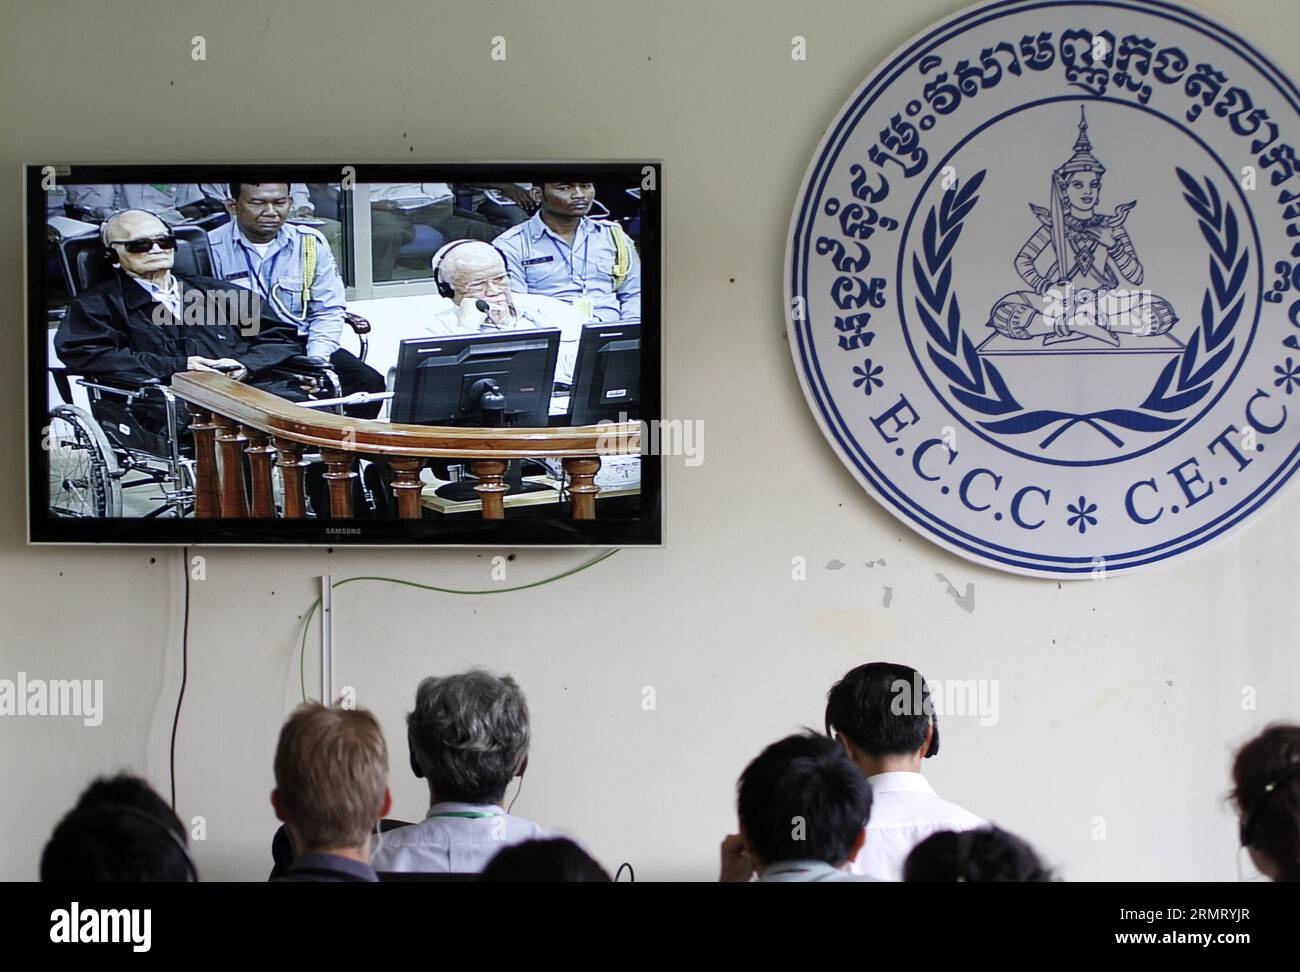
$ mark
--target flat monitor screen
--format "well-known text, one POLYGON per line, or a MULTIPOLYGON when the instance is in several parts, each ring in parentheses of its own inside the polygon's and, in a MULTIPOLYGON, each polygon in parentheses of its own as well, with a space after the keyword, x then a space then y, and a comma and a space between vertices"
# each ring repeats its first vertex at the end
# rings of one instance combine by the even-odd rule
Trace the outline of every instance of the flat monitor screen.
POLYGON ((585 324, 575 366, 575 375, 568 406, 568 425, 594 424, 603 421, 617 422, 640 419, 640 324, 627 322, 585 324))
POLYGON ((659 457, 642 454, 634 432, 659 416, 662 171, 654 161, 390 165, 29 165, 25 173, 27 305, 29 540, 39 543, 238 544, 609 545, 657 544, 663 540, 659 457))
POLYGON ((548 425, 555 388, 554 378, 560 334, 555 328, 530 331, 494 333, 483 332, 473 335, 442 338, 410 339, 402 342, 391 411, 395 422, 424 425, 476 427, 536 427, 548 425))

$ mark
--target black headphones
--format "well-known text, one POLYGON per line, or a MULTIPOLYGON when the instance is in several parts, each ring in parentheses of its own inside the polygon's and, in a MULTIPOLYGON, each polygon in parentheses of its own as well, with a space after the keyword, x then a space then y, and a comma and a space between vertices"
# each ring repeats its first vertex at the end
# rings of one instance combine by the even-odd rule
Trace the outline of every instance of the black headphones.
POLYGON ((1241 847, 1252 847, 1255 837, 1255 829, 1261 812, 1274 792, 1285 782, 1300 775, 1300 762, 1297 762, 1284 771, 1275 779, 1264 786, 1263 794, 1245 818, 1240 827, 1239 836, 1241 847))
MULTIPOLYGON (((103 255, 112 267, 120 266, 120 256, 107 238, 107 230, 111 222, 119 216, 129 213, 140 213, 157 218, 162 221, 157 215, 146 210, 128 209, 113 211, 100 225, 100 239, 103 255)), ((164 222, 167 236, 175 239, 174 231, 164 222)))
MULTIPOLYGON (((457 247, 464 244, 474 242, 484 242, 470 239, 461 239, 449 243, 440 248, 434 255, 432 259, 433 280, 440 296, 449 299, 454 299, 454 288, 440 277, 441 266, 448 254, 457 247)), ((494 244, 489 244, 497 253, 508 270, 509 263, 504 253, 494 244)))
POLYGON ((119 256, 114 248, 107 239, 107 230, 109 223, 118 213, 115 212, 105 219, 100 226, 100 237, 102 250, 102 254, 112 267, 116 267, 120 265, 120 260, 119 256))
POLYGON ((182 855, 184 860, 189 882, 198 884, 199 880, 197 868, 183 840, 169 827, 156 817, 138 808, 120 804, 102 804, 81 808, 73 811, 65 820, 78 817, 98 815, 103 816, 110 814, 115 815, 125 814, 145 821, 165 833, 174 843, 182 855))

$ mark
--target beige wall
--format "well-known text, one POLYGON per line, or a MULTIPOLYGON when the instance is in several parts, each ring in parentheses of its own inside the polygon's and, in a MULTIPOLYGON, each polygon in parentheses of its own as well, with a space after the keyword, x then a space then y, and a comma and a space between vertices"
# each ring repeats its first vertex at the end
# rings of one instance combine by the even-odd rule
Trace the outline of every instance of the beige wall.
MULTIPOLYGON (((383 161, 593 157, 665 160, 667 415, 705 421, 705 464, 667 463, 667 548, 622 552, 589 572, 545 588, 493 598, 450 597, 372 583, 339 590, 337 678, 380 716, 393 749, 394 816, 422 814, 422 786, 407 773, 402 718, 419 677, 478 664, 514 673, 530 696, 537 743, 516 812, 579 837, 610 867, 629 859, 642 879, 714 877, 718 839, 734 825, 733 779, 762 745, 800 725, 819 725, 826 686, 851 665, 876 657, 913 663, 935 678, 998 680, 1000 720, 946 719, 943 753, 927 770, 943 794, 1030 838, 1071 879, 1234 879, 1233 819, 1223 805, 1231 748, 1270 719, 1299 715, 1296 491, 1247 529, 1195 560, 1132 577, 1059 586, 976 568, 911 535, 862 493, 820 436, 798 389, 782 327, 780 275, 791 204, 814 145, 844 99, 895 46, 960 4, 946 0, 761 3, 496 2, 350 4, 5 2, 0 21, 0 295, 13 353, 0 357, 0 455, 22 455, 20 161, 383 161), (956 605, 935 573, 976 589, 973 613, 956 605), (807 37, 807 62, 790 60, 792 35, 807 37), (193 35, 207 37, 207 62, 190 60, 193 35), (808 580, 791 580, 792 557, 808 558, 808 580), (1242 686, 1258 689, 1258 710, 1242 711, 1242 686), (490 60, 494 35, 507 38, 507 61, 490 60), (655 687, 657 709, 642 710, 643 686, 655 687), (1093 840, 1094 817, 1105 817, 1106 840, 1093 840)), ((30 879, 53 821, 94 773, 129 766, 166 791, 168 734, 180 676, 181 551, 162 549, 30 549, 24 546, 23 469, 12 457, 0 479, 0 676, 104 678, 106 717, 97 729, 63 718, 0 720, 0 877, 30 879)), ((207 879, 261 879, 269 867, 271 755, 279 724, 297 698, 297 632, 320 575, 381 574, 448 586, 490 588, 490 552, 213 550, 193 591, 188 692, 177 754, 181 813, 208 822, 195 856, 207 879)), ((1202 3, 1300 78, 1296 8, 1283 0, 1202 3)), ((512 582, 543 578, 586 559, 583 551, 522 551, 510 566, 512 582)))

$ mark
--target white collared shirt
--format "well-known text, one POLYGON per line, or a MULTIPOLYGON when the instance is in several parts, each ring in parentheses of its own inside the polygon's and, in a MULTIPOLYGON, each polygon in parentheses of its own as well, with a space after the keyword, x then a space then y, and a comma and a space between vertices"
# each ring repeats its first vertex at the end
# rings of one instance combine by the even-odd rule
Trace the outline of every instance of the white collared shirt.
POLYGON ((868 778, 872 788, 872 804, 864 845, 851 866, 852 872, 886 881, 901 881, 904 861, 915 846, 932 834, 944 831, 963 831, 988 826, 986 821, 957 805, 940 798, 921 773, 901 771, 878 774, 868 778))
POLYGON ((779 862, 765 868, 763 874, 757 879, 761 882, 799 882, 803 883, 826 882, 869 882, 878 880, 872 876, 856 874, 817 860, 792 860, 779 862))
POLYGON ((436 203, 452 200, 454 196, 449 184, 436 183, 400 184, 372 183, 369 187, 370 202, 391 201, 401 210, 407 210, 419 208, 436 203))
POLYGON ((149 293, 153 300, 164 305, 176 320, 180 320, 182 316, 181 295, 179 283, 176 277, 170 273, 167 278, 168 286, 160 287, 149 280, 132 274, 128 274, 138 284, 149 293))
POLYGON ((378 835, 372 841, 372 866, 376 872, 480 873, 502 847, 546 836, 546 832, 538 825, 522 818, 511 816, 498 805, 478 805, 455 802, 440 802, 430 807, 424 821, 378 835))

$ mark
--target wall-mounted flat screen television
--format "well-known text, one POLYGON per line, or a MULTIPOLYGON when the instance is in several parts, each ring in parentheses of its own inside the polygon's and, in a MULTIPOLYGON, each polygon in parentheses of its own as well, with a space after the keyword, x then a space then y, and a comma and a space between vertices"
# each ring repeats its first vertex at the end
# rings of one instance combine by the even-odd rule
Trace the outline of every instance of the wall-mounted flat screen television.
POLYGON ((28 539, 37 543, 412 545, 652 545, 662 543, 661 470, 639 433, 661 419, 662 170, 657 162, 551 162, 384 165, 30 165, 25 168, 28 539))

